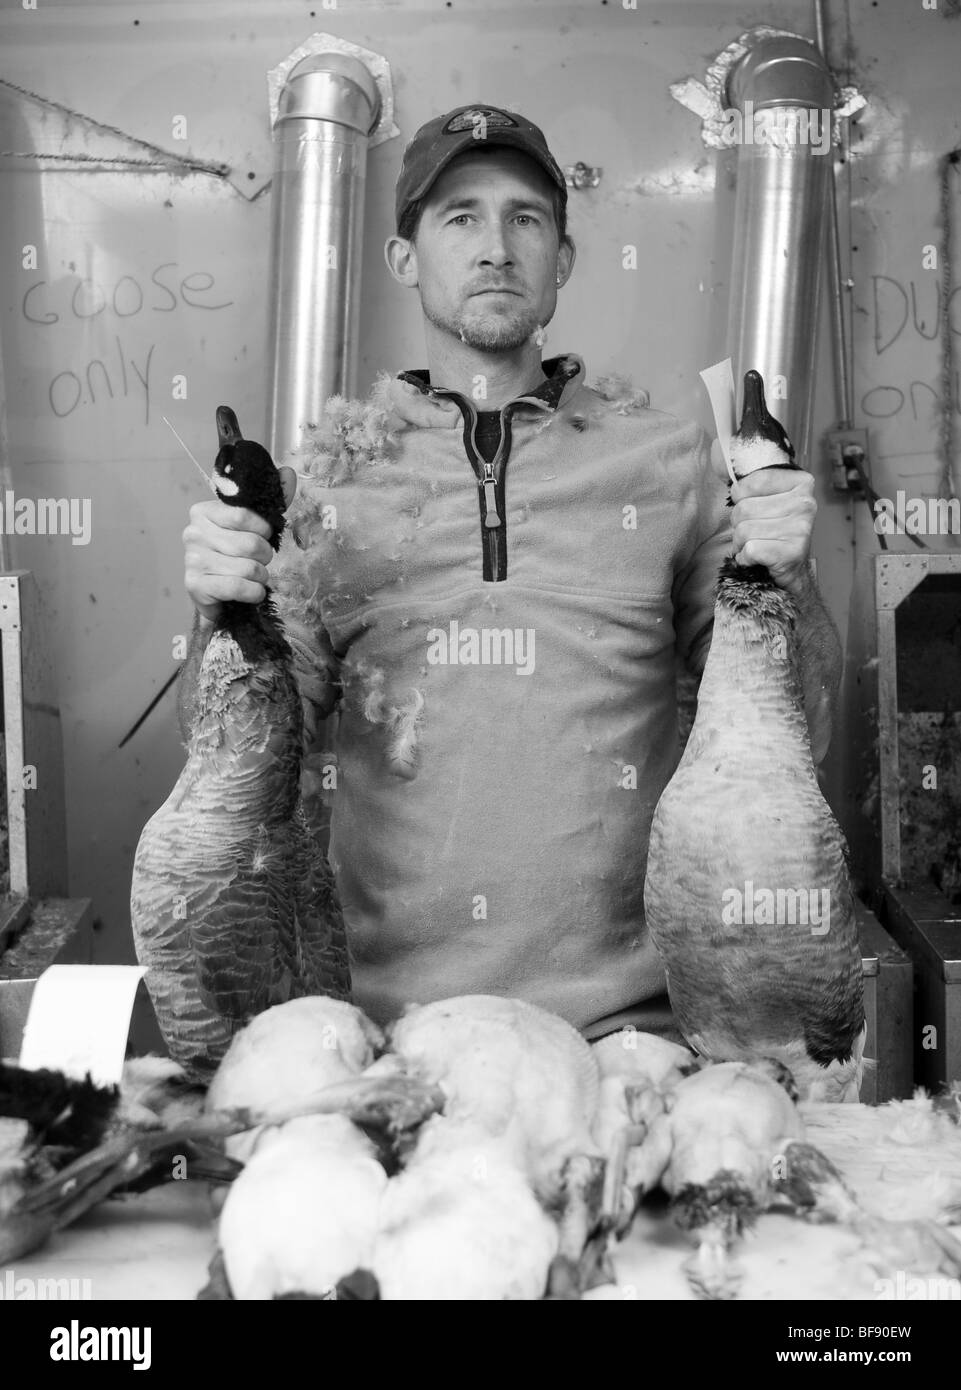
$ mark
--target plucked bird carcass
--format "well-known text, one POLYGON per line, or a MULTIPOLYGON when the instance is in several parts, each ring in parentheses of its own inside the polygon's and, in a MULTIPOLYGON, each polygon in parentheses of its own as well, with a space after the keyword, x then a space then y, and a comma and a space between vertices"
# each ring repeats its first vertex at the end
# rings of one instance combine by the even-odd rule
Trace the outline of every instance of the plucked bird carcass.
POLYGON ((246 1163, 223 1203, 219 1223, 219 1248, 205 1297, 233 1297, 239 1299, 373 1297, 377 1287, 368 1271, 379 1222, 379 1204, 388 1179, 384 1163, 396 1167, 395 1141, 440 1109, 444 1099, 439 1090, 373 1061, 384 1040, 381 1030, 357 1007, 330 997, 303 997, 270 1008, 255 1017, 232 1041, 207 1091, 205 1106, 211 1121, 233 1122, 237 1130, 246 1114, 252 1122, 226 1140, 230 1154, 246 1163))
MULTIPOLYGON (((857 1100, 865 1033, 861 963, 844 839, 818 785, 802 698, 797 635, 798 609, 792 594, 776 586, 765 566, 739 567, 732 559, 724 562, 718 583, 712 643, 701 682, 695 721, 677 770, 660 798, 652 823, 645 890, 646 919, 666 969, 671 1004, 684 1038, 703 1056, 714 1061, 774 1057, 791 1069, 803 1099, 857 1100)), ((780 424, 767 413, 760 374, 746 373, 743 416, 731 448, 732 468, 738 478, 766 467, 796 468, 792 448, 780 424)))
POLYGON ((558 1225, 535 1194, 507 1139, 493 1138, 478 1127, 436 1116, 425 1123, 404 1169, 389 1181, 380 1206, 379 1228, 371 1265, 382 1300, 537 1300, 544 1295, 552 1262, 559 1251, 560 1234, 558 1225))
POLYGON ((219 1219, 219 1243, 232 1297, 239 1300, 299 1297, 336 1299, 341 1281, 355 1286, 361 1273, 371 1266, 379 1221, 381 1200, 388 1180, 371 1140, 344 1115, 304 1116, 260 1131, 251 1157, 230 1188, 219 1219))
POLYGON ((468 1125, 504 1142, 520 1169, 527 1173, 535 1190, 551 1203, 572 1195, 572 1189, 593 1165, 584 1161, 598 1157, 591 1130, 599 1096, 599 1073, 592 1049, 582 1036, 561 1018, 524 1001, 500 996, 470 995, 435 1002, 408 1010, 390 1029, 390 1048, 412 1074, 437 1083, 447 1096, 443 1119, 447 1125, 468 1125))
POLYGON ((235 1036, 206 1093, 205 1108, 211 1118, 231 1123, 234 1142, 230 1152, 241 1160, 247 1157, 258 1136, 252 1131, 313 1113, 341 1115, 381 1133, 386 1143, 419 1124, 442 1107, 445 1098, 439 1088, 391 1068, 385 1069, 371 1062, 383 1039, 380 1029, 357 1007, 331 998, 313 996, 292 1000, 264 1011, 235 1036), (240 1123, 246 1115, 252 1120, 248 1126, 240 1123))
POLYGON ((732 1062, 706 1066, 681 1079, 646 1112, 647 1135, 643 1142, 627 1154, 626 1183, 640 1195, 660 1186, 671 1198, 672 1218, 697 1247, 683 1267, 693 1290, 701 1296, 714 1299, 734 1297, 742 1277, 731 1255, 739 1236, 772 1204, 772 1177, 789 1141, 803 1137, 804 1127, 795 1102, 796 1092, 785 1069, 776 1062, 752 1064, 732 1062))
POLYGON ((403 1172, 393 1179, 384 1200, 382 1229, 374 1272, 387 1283, 386 1297, 404 1297, 404 1287, 418 1288, 417 1297, 494 1298, 540 1297, 544 1292, 555 1253, 575 1268, 600 1215, 604 1161, 591 1133, 599 1096, 599 1075, 590 1045, 562 1019, 522 1000, 473 994, 412 1008, 390 1029, 391 1058, 408 1076, 439 1085, 446 1098, 443 1112, 423 1125, 403 1172))
MULTIPOLYGON (((961 1158, 955 1121, 931 1113, 930 1099, 891 1103, 879 1108, 796 1103, 797 1091, 788 1069, 775 1060, 675 1066, 658 1081, 649 1078, 661 1065, 655 1052, 652 1067, 641 1064, 627 1093, 627 1107, 635 1128, 635 1143, 622 1153, 615 1181, 630 1189, 633 1201, 659 1188, 669 1195, 671 1219, 696 1248, 681 1266, 695 1295, 711 1299, 733 1299, 747 1277, 758 1287, 759 1261, 750 1272, 738 1262, 739 1243, 765 1212, 783 1212, 810 1222, 840 1224, 857 1239, 850 1256, 855 1287, 864 1289, 863 1268, 891 1282, 897 1274, 946 1274, 955 1278, 961 1271, 961 1246, 946 1226, 960 1215, 961 1158), (836 1163, 810 1140, 833 1149, 836 1163), (917 1177, 928 1159, 928 1178, 921 1185, 917 1177)), ((851 1273, 838 1280, 842 1287, 852 1288, 851 1273)), ((635 1054, 644 1059, 643 1037, 635 1054)), ((622 1069, 623 1059, 615 1054, 615 1067, 622 1069)))
MULTIPOLYGON (((302 707, 283 626, 268 592, 260 604, 225 602, 199 667, 195 721, 189 733, 187 762, 169 797, 145 826, 136 851, 131 890, 131 917, 138 960, 147 968, 146 981, 169 1052, 193 1075, 208 1080, 237 1030, 266 1007, 303 994, 349 998, 349 967, 343 920, 330 867, 299 803, 304 730, 302 707)), ((234 412, 222 406, 216 412, 220 446, 212 479, 221 502, 254 510, 269 522, 275 551, 285 526, 283 492, 274 462, 260 445, 242 438, 234 412)))
MULTIPOLYGON (((205 1105, 208 1113, 228 1113, 242 1110, 263 1111, 292 1109, 328 1087, 355 1079, 373 1062, 376 1051, 384 1045, 383 1033, 360 1009, 342 1000, 323 997, 303 997, 269 1008, 255 1017, 234 1037, 207 1090, 205 1105)), ((243 1160, 251 1153, 259 1131, 254 1130, 233 1136, 226 1145, 231 1156, 243 1160)))

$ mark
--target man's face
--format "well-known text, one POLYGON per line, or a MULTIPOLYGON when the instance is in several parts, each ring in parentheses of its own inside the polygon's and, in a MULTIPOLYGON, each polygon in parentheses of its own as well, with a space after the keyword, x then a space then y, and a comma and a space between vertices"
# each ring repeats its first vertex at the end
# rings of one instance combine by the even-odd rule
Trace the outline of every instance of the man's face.
POLYGON ((430 190, 412 246, 412 283, 419 287, 423 312, 430 323, 480 351, 501 352, 520 347, 538 328, 550 322, 556 307, 556 275, 569 269, 567 250, 559 247, 551 200, 551 182, 535 162, 522 152, 499 147, 487 151, 460 155, 440 175, 430 190))

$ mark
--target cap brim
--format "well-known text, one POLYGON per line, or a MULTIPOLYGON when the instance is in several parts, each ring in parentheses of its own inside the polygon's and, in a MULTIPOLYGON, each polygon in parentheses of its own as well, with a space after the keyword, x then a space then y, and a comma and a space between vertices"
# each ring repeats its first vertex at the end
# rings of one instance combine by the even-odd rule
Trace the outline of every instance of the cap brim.
POLYGON ((468 149, 476 149, 480 143, 485 146, 500 145, 519 149, 538 165, 553 185, 567 191, 566 183, 559 181, 550 168, 527 144, 522 133, 496 128, 488 133, 483 142, 479 142, 470 131, 465 131, 435 164, 429 175, 407 194, 406 199, 408 204, 422 198, 453 159, 468 149))

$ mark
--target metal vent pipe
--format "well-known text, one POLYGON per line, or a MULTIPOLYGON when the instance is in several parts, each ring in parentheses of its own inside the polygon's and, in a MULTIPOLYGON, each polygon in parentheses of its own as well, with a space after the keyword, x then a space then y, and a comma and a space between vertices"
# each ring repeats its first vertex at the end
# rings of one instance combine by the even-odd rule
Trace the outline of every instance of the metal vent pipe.
POLYGON ((831 137, 835 89, 833 77, 817 47, 799 37, 779 36, 760 40, 731 70, 727 88, 728 106, 741 113, 741 134, 738 147, 728 344, 739 384, 749 368, 761 371, 768 389, 768 408, 784 425, 802 463, 808 459, 813 407, 816 347, 826 219, 833 167, 831 137), (770 387, 778 375, 787 383, 783 400, 770 387))
POLYGON ((305 423, 317 421, 330 394, 355 394, 357 331, 368 143, 381 114, 381 98, 375 79, 362 61, 346 54, 328 51, 307 56, 292 69, 281 92, 273 132, 274 155, 269 293, 270 297, 268 428, 271 455, 278 461, 298 445, 305 423))

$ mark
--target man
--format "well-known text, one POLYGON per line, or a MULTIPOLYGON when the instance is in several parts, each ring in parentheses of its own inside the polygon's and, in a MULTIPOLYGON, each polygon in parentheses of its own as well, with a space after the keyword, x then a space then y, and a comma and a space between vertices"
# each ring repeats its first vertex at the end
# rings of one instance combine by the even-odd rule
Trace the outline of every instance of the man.
MULTIPOLYGON (((593 1039, 624 1025, 669 1032, 664 974, 644 927, 643 888, 651 816, 678 759, 675 657, 699 674, 709 648, 717 567, 733 547, 741 564, 763 563, 799 603, 806 708, 816 760, 826 751, 841 660, 837 635, 810 578, 807 564, 815 509, 812 476, 768 469, 734 486, 730 511, 703 430, 633 402, 614 402, 586 385, 583 361, 572 353, 541 362, 540 341, 576 258, 566 227, 566 184, 540 130, 521 116, 489 107, 461 107, 422 126, 406 149, 396 192, 397 233, 385 243, 386 262, 398 284, 419 290, 429 368, 400 374, 393 397, 404 422, 389 464, 353 467, 328 489, 339 529, 315 540, 323 600, 315 672, 305 672, 319 716, 337 708, 338 785, 332 801, 330 853, 348 925, 356 1002, 383 1023, 409 1003, 473 992, 514 994, 558 1012, 593 1039), (401 767, 384 710, 406 708, 413 712, 401 767)), ((210 501, 193 506, 185 533, 186 585, 199 614, 182 686, 185 719, 212 619, 225 599, 259 602, 268 581, 266 527, 254 515, 210 501)), ((285 469, 288 506, 296 478, 285 469)))

